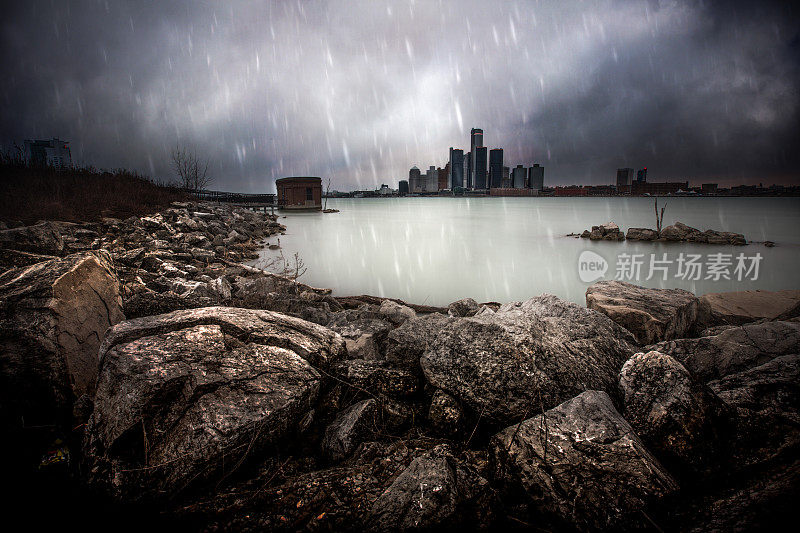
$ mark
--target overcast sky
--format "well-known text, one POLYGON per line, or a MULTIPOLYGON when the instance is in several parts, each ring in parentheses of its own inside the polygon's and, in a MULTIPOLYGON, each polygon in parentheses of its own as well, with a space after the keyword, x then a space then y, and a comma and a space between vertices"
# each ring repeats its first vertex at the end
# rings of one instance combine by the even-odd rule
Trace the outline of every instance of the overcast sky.
POLYGON ((409 167, 445 166, 450 146, 469 149, 469 128, 483 127, 487 147, 504 147, 506 166, 544 164, 546 184, 612 183, 618 166, 649 167, 649 180, 800 183, 800 47, 797 11, 771 2, 597 1, 337 1, 213 2, 111 1, 23 2, 4 11, 1 24, 0 143, 55 136, 70 141, 74 161, 104 168, 130 167, 160 178, 170 178, 169 152, 176 143, 193 147, 210 160, 216 189, 251 192, 274 191, 274 178, 292 175, 332 176, 334 189, 372 188, 407 178, 409 167))

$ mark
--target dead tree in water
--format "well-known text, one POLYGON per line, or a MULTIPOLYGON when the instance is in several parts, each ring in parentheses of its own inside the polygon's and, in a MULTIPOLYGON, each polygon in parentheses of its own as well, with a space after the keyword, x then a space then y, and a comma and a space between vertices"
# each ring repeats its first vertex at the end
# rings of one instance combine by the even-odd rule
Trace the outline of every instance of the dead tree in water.
POLYGON ((660 216, 659 215, 658 205, 657 198, 655 198, 655 202, 654 206, 656 218, 656 228, 657 234, 660 238, 663 226, 663 222, 664 212, 667 204, 665 203, 661 209, 660 216))

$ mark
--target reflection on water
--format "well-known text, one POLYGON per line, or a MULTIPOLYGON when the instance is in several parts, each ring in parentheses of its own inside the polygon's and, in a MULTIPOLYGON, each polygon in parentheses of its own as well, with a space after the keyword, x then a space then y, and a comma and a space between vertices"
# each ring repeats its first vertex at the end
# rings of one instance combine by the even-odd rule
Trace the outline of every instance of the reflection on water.
MULTIPOLYGON (((800 289, 795 272, 800 265, 800 198, 660 198, 660 207, 666 200, 665 225, 680 221, 703 230, 710 229, 743 233, 749 241, 774 241, 778 245, 772 249, 757 243, 742 247, 701 244, 591 241, 564 236, 611 220, 625 231, 630 227, 656 227, 652 198, 389 198, 385 199, 330 199, 327 207, 341 210, 338 214, 288 213, 280 221, 287 226, 287 234, 279 237, 284 256, 290 257, 297 251, 309 269, 301 280, 310 285, 333 288, 336 295, 370 294, 441 306, 460 298, 471 297, 479 301, 513 301, 548 293, 582 304, 588 283, 580 280, 577 261, 583 251, 591 250, 606 260, 609 265, 603 279, 613 279, 617 274, 618 257, 625 253, 643 262, 637 284, 654 287, 681 287, 699 294, 735 290, 758 289, 800 289), (730 260, 729 279, 707 280, 705 269, 700 280, 677 278, 679 255, 700 254, 706 264, 712 255, 722 253, 722 261, 730 260), (761 253, 758 278, 752 281, 753 271, 738 282, 736 268, 739 253, 751 258, 761 253), (655 261, 667 260, 667 281, 660 269, 647 281, 652 253, 655 261)), ((275 256, 275 251, 263 250, 263 257, 275 256)))

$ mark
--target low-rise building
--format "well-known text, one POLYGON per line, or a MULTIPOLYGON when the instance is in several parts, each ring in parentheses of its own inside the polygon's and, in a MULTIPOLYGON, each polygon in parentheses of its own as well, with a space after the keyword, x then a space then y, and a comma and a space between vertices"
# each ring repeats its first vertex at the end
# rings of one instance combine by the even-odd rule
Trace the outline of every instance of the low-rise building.
POLYGON ((321 201, 322 195, 322 181, 320 177, 287 177, 276 180, 276 184, 278 203, 279 209, 296 210, 319 210, 323 207, 321 201))

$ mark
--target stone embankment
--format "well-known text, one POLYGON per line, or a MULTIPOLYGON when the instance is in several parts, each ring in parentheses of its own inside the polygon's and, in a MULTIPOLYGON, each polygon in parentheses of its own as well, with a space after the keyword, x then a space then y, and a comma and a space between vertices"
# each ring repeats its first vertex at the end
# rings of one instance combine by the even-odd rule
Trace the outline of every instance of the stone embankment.
POLYGON ((729 293, 698 297, 685 291, 648 289, 617 282, 600 282, 588 288, 585 308, 546 294, 523 302, 480 304, 468 298, 438 309, 368 296, 335 298, 328 291, 244 265, 265 238, 284 229, 274 217, 206 204, 181 204, 149 217, 81 225, 52 222, 0 231, 3 267, 0 277, 0 399, 6 444, 20 442, 18 468, 31 475, 52 469, 50 447, 60 446, 64 477, 93 496, 88 508, 150 509, 176 527, 204 530, 280 530, 425 531, 459 529, 616 530, 719 530, 765 528, 788 516, 800 485, 800 293, 729 293))
MULTIPOLYGON (((730 232, 720 232, 713 230, 702 231, 679 222, 664 228, 660 232, 647 228, 629 228, 627 234, 623 233, 615 222, 609 222, 584 231, 580 234, 580 238, 587 238, 591 240, 600 240, 621 241, 625 240, 636 241, 685 242, 715 244, 744 245, 748 243, 742 234, 730 232)), ((577 236, 577 234, 571 234, 567 236, 577 236)))

